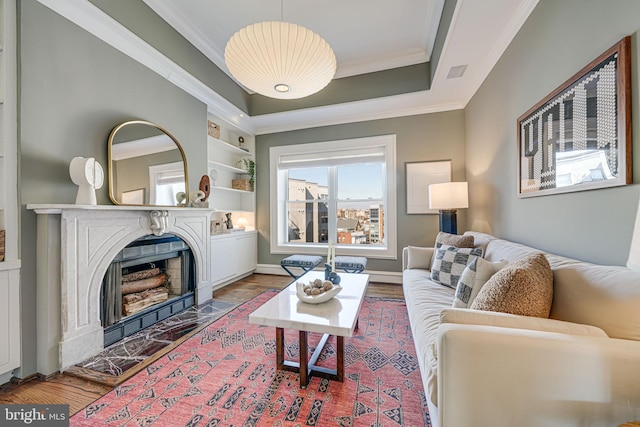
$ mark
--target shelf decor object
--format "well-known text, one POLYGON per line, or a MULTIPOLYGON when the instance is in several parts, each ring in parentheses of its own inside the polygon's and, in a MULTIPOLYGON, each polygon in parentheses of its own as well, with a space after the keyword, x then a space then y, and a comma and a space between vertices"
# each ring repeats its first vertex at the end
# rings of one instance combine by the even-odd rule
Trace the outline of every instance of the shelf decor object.
POLYGON ((595 189, 631 184, 632 177, 631 138, 631 63, 630 53, 631 45, 630 37, 625 37, 594 60, 517 119, 518 149, 518 197, 521 198, 595 189))
POLYGON ((208 135, 214 138, 220 139, 220 126, 212 121, 208 119, 208 135))
POLYGON ((429 161, 409 162, 405 163, 406 184, 407 214, 438 214, 438 209, 429 209, 429 185, 439 183, 450 182, 452 174, 452 164, 451 160, 439 160, 437 161, 429 161))
POLYGON ((322 281, 319 279, 315 279, 318 281, 325 287, 321 287, 317 288, 320 293, 314 294, 307 294, 305 290, 308 289, 313 289, 315 286, 314 282, 307 284, 300 281, 296 283, 296 294, 300 301, 310 304, 317 304, 326 302, 335 297, 342 289, 342 287, 329 281, 322 281))
POLYGON ((208 175, 203 175, 200 181, 199 190, 203 192, 204 193, 204 197, 202 199, 203 202, 207 201, 208 198, 210 194, 210 189, 211 185, 210 183, 210 179, 208 175))
POLYGON ((93 158, 76 157, 71 160, 69 168, 71 178, 74 184, 78 185, 77 197, 75 203, 81 205, 97 205, 95 190, 101 188, 104 182, 104 171, 101 165, 93 158))
POLYGON ((226 45, 224 56, 226 64, 232 76, 248 89, 268 97, 280 99, 295 99, 305 97, 320 91, 333 79, 336 71, 336 60, 333 50, 323 38, 309 29, 293 23, 283 22, 281 2, 281 20, 255 23, 241 29, 232 36, 226 45))
POLYGON ((248 179, 236 179, 232 180, 232 188, 237 190, 248 191, 253 191, 253 186, 248 179))

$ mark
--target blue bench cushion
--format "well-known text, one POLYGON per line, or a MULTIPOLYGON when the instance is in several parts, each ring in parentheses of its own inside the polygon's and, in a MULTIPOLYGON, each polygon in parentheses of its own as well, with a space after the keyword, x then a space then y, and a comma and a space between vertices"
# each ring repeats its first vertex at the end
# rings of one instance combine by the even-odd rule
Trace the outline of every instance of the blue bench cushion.
POLYGON ((313 268, 321 263, 323 259, 321 256, 305 255, 292 255, 281 260, 281 266, 304 267, 309 267, 313 268))
POLYGON ((347 256, 335 256, 335 268, 344 270, 348 272, 361 272, 365 269, 367 262, 367 258, 363 257, 347 256))

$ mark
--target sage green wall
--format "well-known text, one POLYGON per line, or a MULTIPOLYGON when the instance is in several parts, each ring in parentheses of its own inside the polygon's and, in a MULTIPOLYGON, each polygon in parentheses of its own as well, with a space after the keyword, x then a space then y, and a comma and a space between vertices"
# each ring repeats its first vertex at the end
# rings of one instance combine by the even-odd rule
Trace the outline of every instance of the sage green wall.
POLYGON ((637 207, 639 191, 638 185, 522 199, 517 199, 517 144, 516 121, 519 116, 611 46, 627 35, 633 35, 632 48, 633 158, 635 165, 634 184, 640 176, 640 158, 638 108, 639 85, 637 59, 640 55, 636 33, 640 28, 640 3, 636 0, 541 0, 525 24, 465 109, 467 177, 470 183, 470 208, 468 212, 468 226, 473 229, 490 232, 498 236, 527 244, 555 253, 594 262, 621 265, 626 263, 637 207))
POLYGON ((250 96, 201 52, 168 24, 141 0, 89 0, 97 7, 173 61, 224 98, 246 113, 249 111, 250 96))
MULTIPOLYGON (((22 341, 22 377, 35 372, 36 336, 35 324, 36 262, 36 215, 23 206, 29 203, 74 203, 77 188, 69 178, 68 166, 71 159, 76 156, 95 157, 106 168, 108 134, 117 123, 133 119, 145 119, 165 127, 180 141, 188 159, 190 188, 196 188, 200 178, 207 171, 206 156, 206 106, 158 75, 91 35, 34 0, 20 1, 20 118, 19 129, 21 220, 21 258, 23 263, 21 289, 22 341)), ((104 187, 96 193, 98 204, 109 204, 106 181, 104 187)))
MULTIPOLYGON (((277 146, 336 140, 388 134, 396 134, 396 166, 398 217, 397 243, 398 247, 398 260, 383 260, 369 259, 366 269, 378 271, 401 271, 401 248, 408 245, 433 245, 439 228, 438 215, 406 215, 405 162, 452 159, 453 168, 453 180, 464 180, 464 114, 462 110, 455 111, 330 126, 265 135, 256 136, 257 190, 257 227, 259 231, 258 248, 258 263, 278 265, 283 255, 270 253, 269 239, 271 235, 270 228, 269 147, 277 146)), ((460 223, 465 224, 464 211, 460 211, 460 223)))

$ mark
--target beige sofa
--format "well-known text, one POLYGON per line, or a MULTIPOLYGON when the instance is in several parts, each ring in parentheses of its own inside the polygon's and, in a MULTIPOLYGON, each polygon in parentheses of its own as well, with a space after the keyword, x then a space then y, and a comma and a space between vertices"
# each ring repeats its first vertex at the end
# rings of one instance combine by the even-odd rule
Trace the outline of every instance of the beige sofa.
MULTIPOLYGON (((432 424, 436 427, 614 426, 640 418, 640 274, 623 267, 601 266, 546 253, 554 275, 554 296, 549 319, 473 310, 451 308, 455 290, 430 281, 428 269, 407 268, 408 255, 425 257, 424 265, 430 265, 433 248, 404 248, 403 253, 403 287, 432 424)), ((512 261, 539 250, 480 233, 466 232, 474 236, 476 245, 484 247, 484 258, 490 261, 506 260, 512 261)))

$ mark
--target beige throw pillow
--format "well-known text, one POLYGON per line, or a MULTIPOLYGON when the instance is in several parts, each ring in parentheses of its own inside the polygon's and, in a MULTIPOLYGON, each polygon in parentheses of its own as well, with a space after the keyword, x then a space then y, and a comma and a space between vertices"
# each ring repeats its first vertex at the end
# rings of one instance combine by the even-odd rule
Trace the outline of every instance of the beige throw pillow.
POLYGON ((553 274, 548 261, 543 253, 534 253, 511 263, 492 276, 481 289, 470 308, 479 310, 501 312, 529 316, 548 318, 551 308, 553 293, 553 274))
POLYGON ((456 290, 455 298, 453 303, 453 307, 458 308, 469 308, 482 288, 493 275, 508 264, 508 261, 504 260, 493 262, 488 261, 482 258, 477 258, 468 264, 459 279, 456 290))
POLYGON ((407 253, 407 269, 421 269, 430 270, 432 262, 432 257, 434 252, 434 248, 430 247, 427 248, 410 246, 409 245, 407 253))
POLYGON ((439 232, 436 238, 436 242, 435 247, 436 249, 444 245, 452 246, 459 248, 474 248, 474 236, 470 235, 457 235, 444 232, 439 232))

